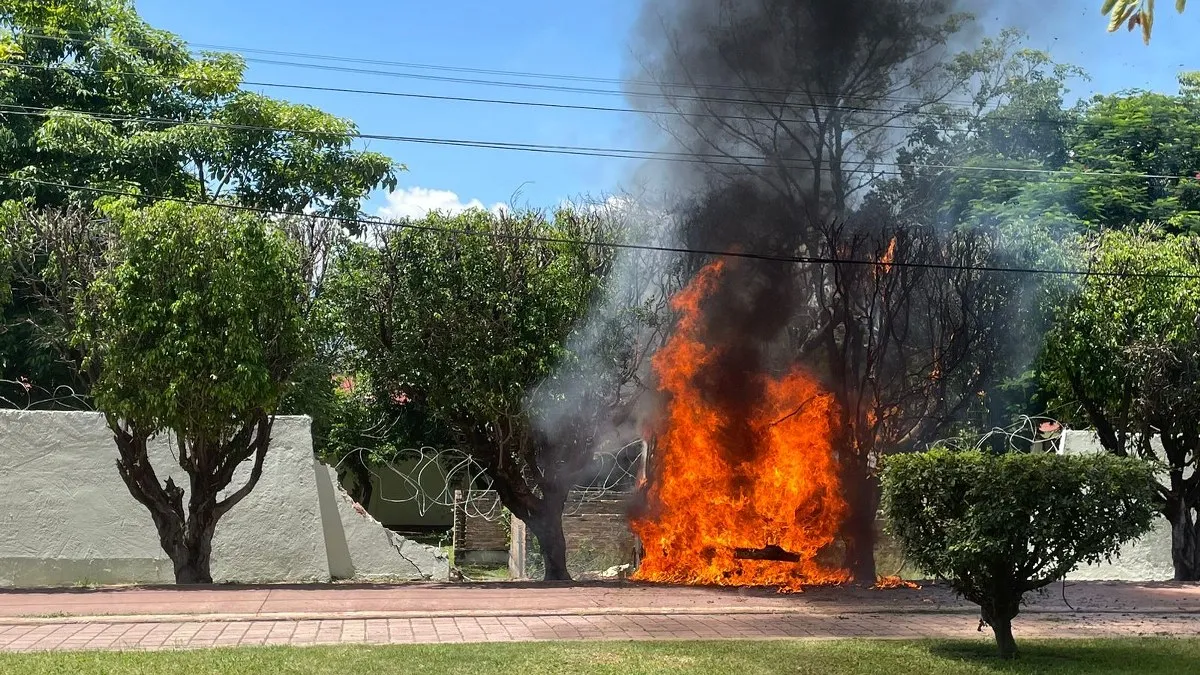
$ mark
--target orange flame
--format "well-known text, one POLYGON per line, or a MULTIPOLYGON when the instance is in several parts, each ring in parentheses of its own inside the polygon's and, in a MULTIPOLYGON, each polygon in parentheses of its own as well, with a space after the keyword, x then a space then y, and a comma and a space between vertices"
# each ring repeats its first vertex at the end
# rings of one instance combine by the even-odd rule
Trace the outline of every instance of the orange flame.
POLYGON ((889 274, 895 259, 895 253, 897 242, 896 238, 892 237, 885 252, 880 257, 878 261, 880 266, 877 269, 877 275, 881 270, 882 274, 889 274))
POLYGON ((898 576, 892 575, 890 576, 882 576, 878 578, 876 583, 872 588, 878 590, 886 590, 904 588, 918 590, 922 587, 917 583, 905 580, 898 576))
POLYGON ((644 555, 634 579, 668 583, 773 586, 796 591, 803 585, 846 581, 846 571, 822 563, 819 555, 833 544, 846 511, 831 442, 835 403, 811 376, 798 368, 779 378, 761 375, 765 396, 754 404, 751 419, 735 420, 711 402, 697 382, 705 366, 719 356, 721 346, 707 344, 701 302, 719 286, 724 268, 723 262, 707 266, 671 303, 682 316, 671 338, 652 360, 661 391, 669 396, 648 486, 648 511, 631 524, 644 546, 644 555), (745 424, 756 445, 751 461, 738 462, 721 446, 721 430, 737 423, 745 424), (797 557, 797 562, 737 558, 736 549, 762 550, 770 546, 797 557))

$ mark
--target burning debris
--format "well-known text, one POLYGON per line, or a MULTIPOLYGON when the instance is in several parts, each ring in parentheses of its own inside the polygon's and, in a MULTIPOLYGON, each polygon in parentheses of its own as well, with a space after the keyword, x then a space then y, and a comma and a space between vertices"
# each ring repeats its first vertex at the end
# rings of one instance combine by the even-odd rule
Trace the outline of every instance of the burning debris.
POLYGON ((709 312, 730 284, 748 282, 745 271, 719 262, 705 267, 672 304, 682 315, 672 337, 653 362, 661 390, 669 397, 658 437, 645 511, 632 522, 645 550, 634 579, 672 583, 775 586, 794 590, 806 584, 843 582, 845 573, 820 561, 821 553, 834 542, 845 513, 831 441, 835 407, 831 397, 802 369, 793 369, 780 377, 765 374, 761 354, 737 354, 747 346, 733 334, 714 329, 709 312))
POLYGON ((799 563, 802 559, 799 554, 792 553, 783 549, 777 545, 772 544, 759 549, 738 548, 734 550, 734 559, 739 560, 766 560, 784 562, 799 563))
MULTIPOLYGON (((637 63, 649 75, 630 82, 631 101, 669 128, 670 150, 713 159, 671 166, 671 185, 691 192, 680 215, 679 243, 689 248, 779 257, 808 256, 834 260, 874 259, 875 265, 857 268, 830 264, 796 265, 742 257, 703 265, 671 304, 681 316, 670 339, 652 360, 661 402, 651 425, 656 442, 642 508, 632 520, 645 552, 634 579, 691 584, 800 586, 856 579, 873 583, 877 494, 872 471, 881 446, 905 436, 894 421, 908 398, 880 400, 880 392, 922 398, 915 419, 930 419, 922 391, 906 384, 886 333, 916 334, 905 321, 916 305, 916 276, 899 274, 915 243, 897 236, 892 211, 863 199, 879 176, 870 169, 895 147, 899 97, 936 103, 955 86, 937 66, 968 19, 956 11, 972 0, 646 0, 643 47, 637 63), (648 93, 648 80, 661 84, 648 93)), ((925 382, 942 382, 943 345, 933 344, 934 377, 925 382)))
POLYGON ((922 587, 914 582, 902 579, 900 576, 881 576, 872 588, 878 590, 886 590, 903 588, 907 589, 918 590, 922 587))

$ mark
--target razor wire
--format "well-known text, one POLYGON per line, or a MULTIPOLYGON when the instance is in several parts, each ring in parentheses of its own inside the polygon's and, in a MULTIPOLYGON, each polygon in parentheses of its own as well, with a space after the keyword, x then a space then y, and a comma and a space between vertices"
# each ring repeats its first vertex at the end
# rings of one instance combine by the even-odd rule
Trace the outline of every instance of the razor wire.
POLYGON ((1013 424, 1005 427, 995 426, 983 433, 967 438, 962 437, 941 439, 928 444, 927 448, 942 447, 957 451, 972 450, 981 450, 995 438, 1002 438, 1005 448, 1010 452, 1029 452, 1040 443, 1046 443, 1057 450, 1062 440, 1062 433, 1066 428, 1058 418, 1045 415, 1020 415, 1013 424))
POLYGON ((22 411, 55 410, 95 411, 89 396, 77 393, 71 386, 61 384, 48 388, 33 383, 24 376, 14 380, 0 378, 0 407, 22 411))
MULTIPOLYGON (((503 519, 507 513, 500 500, 482 498, 495 492, 494 481, 483 466, 468 452, 460 449, 424 447, 403 449, 387 460, 371 461, 372 448, 359 446, 349 451, 334 465, 336 471, 349 459, 355 458, 377 481, 376 494, 380 501, 391 504, 413 504, 422 518, 433 509, 454 509, 461 506, 468 518, 495 521, 503 519), (462 500, 456 500, 455 493, 462 493, 462 500)), ((629 495, 637 481, 645 448, 644 439, 636 439, 615 449, 594 451, 591 466, 599 469, 589 478, 573 486, 563 511, 564 515, 578 514, 585 504, 629 495), (636 448, 636 454, 629 451, 636 448)))

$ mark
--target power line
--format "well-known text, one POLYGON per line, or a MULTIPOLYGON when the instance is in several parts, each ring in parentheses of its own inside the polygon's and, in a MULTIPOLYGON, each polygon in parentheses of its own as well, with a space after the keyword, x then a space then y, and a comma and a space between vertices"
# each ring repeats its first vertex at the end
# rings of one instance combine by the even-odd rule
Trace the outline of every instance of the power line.
MULTIPOLYGON (((646 111, 627 107, 562 103, 430 94, 414 92, 356 88, 243 80, 241 84, 245 86, 337 93, 438 101, 502 105, 591 112, 605 112, 644 115, 658 115, 678 117, 690 117, 690 113, 677 110, 646 111)), ((805 120, 735 114, 723 115, 721 119, 770 123, 804 123, 805 120)), ((0 65, 30 70, 81 72, 93 72, 80 68, 1 62, 0 65)), ((115 71, 101 71, 106 74, 150 77, 181 82, 204 82, 204 78, 195 78, 115 71)), ((883 129, 915 130, 918 126, 902 124, 882 123, 872 126, 883 129)))
MULTIPOLYGON (((742 85, 735 85, 708 83, 686 83, 566 74, 557 74, 411 62, 393 61, 311 53, 235 47, 191 42, 186 43, 202 51, 210 50, 241 55, 256 54, 369 65, 375 65, 409 69, 547 80, 669 88, 717 90, 748 92, 759 94, 792 94, 793 90, 774 87, 749 87, 742 85)), ((80 44, 96 41, 97 36, 72 37, 23 32, 21 36, 80 44)), ((892 95, 884 96, 852 95, 848 97, 874 101, 885 100, 914 103, 924 103, 925 99, 892 95)), ((955 101, 951 103, 965 107, 974 106, 971 101, 955 101)), ((844 94, 810 92, 815 95, 844 97, 844 94)), ((624 95, 624 91, 602 90, 607 93, 624 95)), ((287 65, 306 65, 292 62, 278 62, 287 65)), ((390 71, 369 71, 379 73, 390 71)))
MULTIPOLYGON (((273 132, 326 137, 332 135, 365 140, 376 140, 397 142, 581 156, 765 168, 776 167, 810 169, 811 164, 802 162, 774 161, 769 157, 761 156, 618 148, 425 137, 349 132, 334 134, 303 129, 222 123, 204 120, 184 121, 162 118, 90 112, 74 109, 8 105, 0 104, 0 114, 7 114, 45 117, 57 112, 68 113, 103 121, 122 121, 164 125, 187 126, 232 130, 273 132)), ((880 160, 873 165, 898 169, 920 169, 942 171, 972 171, 1063 176, 1074 178, 1112 178, 1170 180, 1182 180, 1189 176, 1144 173, 972 165, 885 162, 880 160)), ((852 174, 900 174, 895 170, 845 168, 841 172, 852 174)))
MULTIPOLYGON (((461 97, 381 90, 255 81, 245 80, 240 85, 339 93, 482 103, 650 115, 692 117, 696 114, 678 110, 646 110, 615 106, 604 106, 472 97, 461 97)), ((505 82, 399 73, 377 72, 373 74, 388 75, 400 78, 573 93, 625 95, 617 91, 505 82)), ((209 82, 206 78, 111 70, 99 71, 62 65, 27 64, 9 61, 0 63, 5 66, 28 70, 58 71, 126 76, 177 82, 209 82)), ((902 110, 843 105, 815 103, 798 106, 826 111, 868 112, 897 117, 909 115, 941 116, 946 113, 922 111, 918 109, 902 110)), ((691 95, 684 97, 660 97, 666 100, 680 99, 711 103, 724 103, 765 105, 769 102, 691 95)), ((804 120, 721 113, 722 119, 776 123, 802 122, 804 120)), ((873 127, 911 130, 919 127, 912 125, 881 123, 873 127)), ((319 67, 315 64, 304 64, 247 59, 254 62, 319 67)), ((659 97, 654 95, 637 95, 641 97, 659 97)), ((356 69, 339 69, 353 73, 356 69)), ((1029 123, 1039 123, 1030 118, 1029 123)))
MULTIPOLYGON (((652 93, 442 76, 243 57, 246 62, 429 81, 595 95, 607 95, 661 100, 670 102, 685 101, 708 103, 758 105, 785 105, 787 102, 694 94, 656 94, 652 93)), ((931 101, 924 99, 889 96, 849 95, 767 87, 723 87, 728 90, 748 92, 755 95, 791 96, 800 93, 816 96, 873 102, 884 101, 918 104, 904 109, 809 101, 794 107, 826 111, 863 112, 895 117, 913 115, 929 117, 946 117, 970 120, 978 116, 970 102, 931 101), (935 105, 943 105, 961 110, 921 110, 935 105)), ((471 99, 467 97, 447 97, 450 101, 459 98, 475 102, 657 115, 666 115, 688 117, 696 114, 677 110, 648 110, 607 106, 596 106, 488 99, 471 99)), ((329 91, 370 95, 398 95, 422 98, 435 98, 430 95, 412 95, 385 91, 246 81, 245 85, 329 91)), ((1112 126, 1081 120, 1002 116, 994 114, 987 115, 990 120, 1049 126, 1112 126)), ((457 72, 484 72, 520 74, 516 72, 410 63, 415 68, 441 69, 457 72)), ((803 121, 720 113, 721 119, 782 123, 803 121)), ((668 83, 662 86, 691 89, 723 88, 699 84, 668 83)), ((113 71, 104 71, 111 74, 178 79, 172 76, 113 71)), ((919 126, 883 123, 874 127, 913 130, 919 126)), ((73 42, 88 42, 84 40, 26 33, 30 36, 73 42)), ((620 82, 614 78, 592 78, 584 76, 561 76, 586 81, 596 79, 620 82)), ((333 60, 360 61, 349 57, 327 57, 333 60)), ((560 77, 535 73, 529 75, 541 77, 560 77)), ((272 50, 247 50, 270 53, 272 50)), ((49 65, 36 67, 52 69, 49 65)))
POLYGON ((146 194, 98 187, 76 185, 9 174, 4 174, 0 179, 100 194, 214 207, 278 217, 291 218, 313 217, 346 224, 426 231, 459 236, 472 236, 544 243, 580 245, 625 250, 633 250, 690 255, 695 255, 808 265, 849 265, 879 267, 883 265, 916 269, 1078 276, 1094 276, 1124 278, 1163 278, 1200 279, 1200 275, 1097 271, 1064 269, 958 265, 899 261, 884 263, 877 260, 846 259, 815 256, 785 256, 747 252, 576 239, 527 234, 476 231, 423 225, 409 220, 389 222, 375 219, 309 214, 223 202, 146 194))
MULTIPOLYGON (((891 117, 915 116, 969 120, 985 116, 988 120, 1056 127, 1110 127, 1116 124, 1074 119, 1050 119, 1038 117, 1020 117, 974 112, 971 105, 960 102, 954 103, 939 100, 899 99, 889 96, 848 95, 799 90, 742 88, 748 93, 787 97, 799 94, 875 102, 912 103, 908 108, 892 108, 832 102, 828 103, 813 101, 791 104, 786 101, 693 94, 667 94, 513 82, 429 75, 245 57, 246 62, 263 64, 408 79, 592 95, 608 95, 669 102, 685 101, 698 103, 767 106, 790 106, 799 109, 810 109, 826 111, 873 113, 891 117), (945 109, 927 109, 941 104, 945 109)), ((693 113, 676 110, 618 108, 613 111, 651 115, 708 116, 730 119, 771 122, 803 121, 735 115, 713 112, 693 113)), ((922 128, 914 125, 878 125, 878 128, 913 129, 922 128)), ((704 89, 703 85, 676 85, 681 88, 704 89)))
MULTIPOLYGON (((807 123, 806 120, 727 113, 697 113, 676 109, 643 109, 614 106, 558 103, 475 97, 425 94, 412 92, 271 82, 246 81, 240 85, 272 88, 392 97, 573 110, 679 117, 711 116, 726 120, 760 122, 774 124, 807 123)), ((1107 128, 1116 124, 1092 120, 1019 117, 972 111, 967 104, 958 103, 959 111, 945 101, 922 101, 912 100, 919 105, 905 109, 881 108, 831 103, 810 102, 799 104, 795 108, 831 111, 874 113, 892 117, 892 121, 869 125, 875 129, 914 130, 924 128, 920 125, 896 123, 896 119, 907 116, 972 120, 982 117, 995 121, 1053 127, 1107 128), (922 110, 940 104, 948 109, 922 110)), ((724 103, 763 106, 786 105, 786 102, 694 95, 674 95, 633 93, 618 91, 423 75, 248 58, 249 62, 360 73, 421 80, 587 94, 628 95, 641 98, 656 98, 671 102, 682 100, 709 103, 724 103)), ((1 62, 5 66, 29 69, 129 76, 181 82, 207 82, 206 78, 194 78, 138 72, 101 71, 63 66, 1 62)), ((796 91, 762 89, 747 90, 756 93, 779 92, 784 95, 793 95, 796 91)), ((889 96, 871 97, 861 96, 863 100, 878 101, 899 100, 889 96)))
MULTIPOLYGON (((223 46, 200 43, 188 43, 197 48, 242 54, 253 54, 360 64, 445 72, 452 72, 522 78, 634 86, 743 92, 762 94, 782 94, 795 93, 789 90, 775 87, 754 88, 743 85, 704 83, 686 83, 628 78, 619 78, 504 70, 422 63, 394 61, 309 53, 223 46)), ((891 95, 880 97, 862 95, 848 97, 874 101, 885 100, 901 102, 922 103, 924 99, 891 95)), ((973 105, 969 101, 947 102, 967 107, 973 105)), ((834 94, 821 93, 826 96, 834 94)))

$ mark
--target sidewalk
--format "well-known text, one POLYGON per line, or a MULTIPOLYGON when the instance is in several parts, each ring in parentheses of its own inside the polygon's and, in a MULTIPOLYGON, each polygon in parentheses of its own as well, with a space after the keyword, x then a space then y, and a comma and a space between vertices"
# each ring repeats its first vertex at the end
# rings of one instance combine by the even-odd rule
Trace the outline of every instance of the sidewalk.
MULTIPOLYGON (((693 639, 978 637, 978 608, 953 598, 944 588, 877 590, 857 588, 819 588, 791 596, 763 590, 650 586, 618 583, 558 585, 498 583, 469 585, 221 587, 24 591, 0 591, 0 650, 197 648, 210 646, 421 643, 583 639, 596 640, 693 639)), ((1081 637, 1151 635, 1200 636, 1200 586, 1172 584, 1114 584, 1082 583, 1061 588, 1034 599, 1016 620, 1017 637, 1081 637)))

